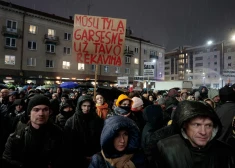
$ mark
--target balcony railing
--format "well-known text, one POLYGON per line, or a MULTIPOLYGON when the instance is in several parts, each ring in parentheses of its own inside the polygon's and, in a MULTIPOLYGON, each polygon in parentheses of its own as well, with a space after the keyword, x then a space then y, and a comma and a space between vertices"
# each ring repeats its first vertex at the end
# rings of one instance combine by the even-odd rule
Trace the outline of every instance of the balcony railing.
POLYGON ((21 38, 22 37, 22 33, 21 29, 16 29, 8 28, 5 26, 2 27, 2 33, 1 31, 2 35, 7 36, 11 36, 17 38, 21 38))
POLYGON ((129 56, 130 56, 134 55, 134 51, 128 50, 124 50, 124 55, 129 56))
POLYGON ((50 42, 49 43, 51 42, 56 44, 57 45, 60 43, 59 36, 54 36, 46 34, 44 36, 44 42, 46 43, 50 42))
POLYGON ((158 59, 158 56, 156 55, 150 54, 150 60, 151 58, 154 59, 158 59))

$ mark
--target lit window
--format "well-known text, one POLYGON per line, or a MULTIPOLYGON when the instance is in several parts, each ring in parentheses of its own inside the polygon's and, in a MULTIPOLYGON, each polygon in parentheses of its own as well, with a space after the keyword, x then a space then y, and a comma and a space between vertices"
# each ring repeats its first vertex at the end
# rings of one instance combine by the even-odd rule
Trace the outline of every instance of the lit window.
POLYGON ((7 55, 5 55, 5 64, 11 65, 15 65, 15 56, 7 55))
POLYGON ((47 44, 46 47, 46 51, 51 53, 55 53, 55 45, 53 44, 47 44))
POLYGON ((36 66, 36 58, 27 58, 27 66, 36 66))
POLYGON ((52 60, 46 60, 46 67, 49 68, 53 68, 54 66, 54 61, 52 60))
POLYGON ((55 30, 51 29, 48 29, 48 36, 55 36, 55 30))
POLYGON ((61 68, 66 69, 70 69, 70 63, 71 62, 63 61, 63 67, 61 68))
POLYGON ((137 58, 135 58, 134 61, 135 64, 139 64, 139 59, 137 58))
POLYGON ((84 71, 85 67, 86 66, 82 63, 78 63, 78 70, 80 71, 84 71))
POLYGON ((34 34, 36 34, 37 27, 33 25, 30 25, 29 28, 29 33, 34 34))
POLYGON ((28 49, 32 50, 36 50, 37 47, 36 42, 32 41, 28 41, 28 49))
POLYGON ((14 38, 7 37, 6 40, 6 44, 5 45, 9 47, 16 47, 16 39, 14 38))

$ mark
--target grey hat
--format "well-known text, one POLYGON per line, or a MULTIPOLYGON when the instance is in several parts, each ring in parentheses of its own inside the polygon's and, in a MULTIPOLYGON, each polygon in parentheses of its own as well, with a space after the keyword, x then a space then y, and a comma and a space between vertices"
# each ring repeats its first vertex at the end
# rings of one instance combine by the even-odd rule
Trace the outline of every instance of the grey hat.
POLYGON ((208 92, 208 98, 212 99, 217 96, 219 95, 219 91, 216 89, 210 89, 208 92))

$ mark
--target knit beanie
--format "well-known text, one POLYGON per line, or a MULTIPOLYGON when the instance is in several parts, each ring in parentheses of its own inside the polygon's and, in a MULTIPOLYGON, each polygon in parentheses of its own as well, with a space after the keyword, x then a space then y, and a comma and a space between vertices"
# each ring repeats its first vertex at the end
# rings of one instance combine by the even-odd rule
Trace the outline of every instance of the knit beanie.
POLYGON ((139 97, 133 97, 132 100, 133 101, 132 108, 136 108, 142 106, 143 104, 142 98, 141 100, 139 97))
POLYGON ((120 102, 124 100, 130 100, 131 104, 131 107, 133 103, 132 99, 130 99, 127 95, 123 94, 121 94, 118 98, 116 102, 116 105, 117 107, 120 106, 120 102))
POLYGON ((208 97, 209 99, 213 99, 215 97, 219 95, 219 91, 216 89, 210 89, 208 92, 208 97))
POLYGON ((50 107, 50 102, 48 98, 42 95, 35 95, 31 100, 30 98, 30 102, 29 100, 27 111, 28 115, 30 115, 30 113, 33 107, 37 106, 38 105, 45 105, 49 107, 50 107))

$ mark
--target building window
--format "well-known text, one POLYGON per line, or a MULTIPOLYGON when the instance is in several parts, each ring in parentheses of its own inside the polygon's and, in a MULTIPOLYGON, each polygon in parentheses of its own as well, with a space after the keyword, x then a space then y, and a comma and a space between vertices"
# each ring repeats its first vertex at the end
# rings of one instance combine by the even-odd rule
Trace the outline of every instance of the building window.
POLYGON ((52 29, 48 29, 48 36, 53 36, 51 37, 55 36, 55 30, 52 29))
POLYGON ((53 44, 47 44, 46 47, 46 51, 51 53, 55 53, 55 45, 53 44))
POLYGON ((69 33, 64 33, 64 39, 67 40, 71 40, 71 34, 69 33))
POLYGON ((139 59, 137 58, 135 58, 134 61, 135 64, 139 64, 139 59))
POLYGON ((46 67, 49 68, 53 68, 54 66, 54 61, 52 60, 46 60, 46 67))
POLYGON ((137 76, 139 75, 139 69, 134 69, 134 75, 137 76))
POLYGON ((94 64, 93 63, 91 67, 92 71, 95 71, 96 69, 96 65, 94 64))
POLYGON ((16 39, 14 38, 6 37, 6 46, 11 47, 16 47, 16 39))
POLYGON ((16 21, 8 20, 7 21, 7 31, 13 32, 17 32, 17 22, 16 21))
POLYGON ((27 58, 27 66, 36 66, 36 58, 27 58))
POLYGON ((139 53, 139 48, 137 47, 135 47, 135 53, 139 53))
POLYGON ((131 58, 127 56, 125 56, 125 63, 130 63, 131 62, 131 58))
POLYGON ((36 34, 37 28, 38 27, 34 25, 30 25, 29 28, 29 33, 34 34, 36 34))
POLYGON ((120 67, 115 67, 115 73, 118 74, 120 73, 120 67))
POLYGON ((171 77, 171 80, 174 80, 174 77, 171 77))
POLYGON ((129 47, 130 46, 126 45, 126 50, 129 51, 129 47))
POLYGON ((228 66, 231 67, 231 63, 228 63, 228 66))
POLYGON ((144 54, 147 54, 147 50, 145 48, 144 50, 144 54))
POLYGON ((71 48, 64 47, 64 54, 69 55, 71 54, 71 48))
POLYGON ((125 74, 130 74, 130 69, 129 68, 125 68, 125 74))
POLYGON ((5 64, 11 65, 15 65, 15 56, 7 55, 5 55, 5 64))
POLYGON ((214 58, 217 58, 217 55, 214 55, 214 58))
POLYGON ((37 48, 36 42, 32 41, 28 41, 28 49, 32 50, 36 50, 37 48))
POLYGON ((107 72, 105 73, 109 72, 109 66, 104 66, 104 72, 107 72))
POLYGON ((84 71, 85 67, 86 66, 82 63, 78 63, 78 70, 80 71, 84 71))
POLYGON ((63 60, 62 68, 65 69, 70 69, 70 62, 64 61, 63 60))
POLYGON ((203 66, 203 63, 197 63, 196 62, 195 67, 198 67, 203 66))
POLYGON ((231 56, 228 56, 228 59, 231 60, 231 56))
POLYGON ((217 62, 214 62, 214 65, 217 65, 217 62))
POLYGON ((203 57, 195 57, 195 61, 202 60, 203 60, 203 57))

